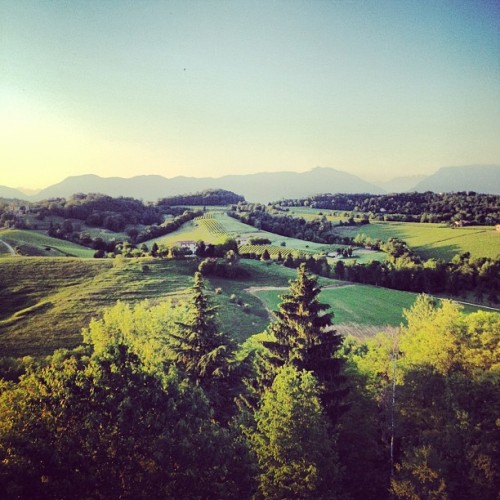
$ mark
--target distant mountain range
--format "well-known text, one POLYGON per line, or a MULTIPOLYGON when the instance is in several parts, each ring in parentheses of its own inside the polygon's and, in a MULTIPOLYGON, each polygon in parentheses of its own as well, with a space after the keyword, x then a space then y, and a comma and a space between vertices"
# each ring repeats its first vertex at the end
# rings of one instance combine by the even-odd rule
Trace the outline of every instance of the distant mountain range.
POLYGON ((500 194, 500 165, 479 165, 478 166, 444 167, 431 176, 400 177, 379 186, 368 182, 352 174, 330 168, 318 167, 304 173, 288 172, 262 173, 242 175, 230 175, 217 178, 210 177, 202 178, 180 176, 168 179, 157 175, 147 175, 130 178, 111 177, 105 178, 95 175, 73 176, 42 190, 35 195, 29 196, 15 189, 0 186, 0 197, 35 201, 56 197, 68 197, 75 193, 100 193, 112 196, 128 196, 153 202, 163 197, 196 192, 207 189, 225 189, 242 195, 249 201, 262 202, 275 201, 285 198, 299 198, 324 193, 359 193, 382 194, 388 192, 421 191, 447 192, 458 191, 474 191, 482 193, 500 194))
POLYGON ((388 193, 395 193, 413 191, 415 186, 420 182, 429 177, 425 175, 413 175, 415 176, 398 177, 385 182, 380 182, 376 184, 384 189, 388 193))
POLYGON ((4 186, 0 186, 0 197, 3 198, 11 198, 16 199, 27 200, 31 197, 27 195, 20 191, 16 189, 4 186))
POLYGON ((500 196, 500 165, 476 165, 470 166, 443 167, 434 174, 417 183, 411 191, 423 192, 427 191, 440 192, 474 191, 480 193, 496 194, 500 196))

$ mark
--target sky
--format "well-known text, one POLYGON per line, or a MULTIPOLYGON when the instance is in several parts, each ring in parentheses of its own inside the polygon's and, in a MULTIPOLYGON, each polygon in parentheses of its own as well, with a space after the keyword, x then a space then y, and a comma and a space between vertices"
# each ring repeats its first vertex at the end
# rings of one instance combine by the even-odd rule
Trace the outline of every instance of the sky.
POLYGON ((408 175, 431 174, 443 166, 500 163, 500 2, 473 0, 308 0, 266 1, 250 0, 216 1, 88 0, 46 1, 0 0, 0 185, 39 189, 74 175, 93 173, 104 177, 145 175, 212 177, 268 171, 306 171, 319 165, 347 171, 372 181, 408 175))

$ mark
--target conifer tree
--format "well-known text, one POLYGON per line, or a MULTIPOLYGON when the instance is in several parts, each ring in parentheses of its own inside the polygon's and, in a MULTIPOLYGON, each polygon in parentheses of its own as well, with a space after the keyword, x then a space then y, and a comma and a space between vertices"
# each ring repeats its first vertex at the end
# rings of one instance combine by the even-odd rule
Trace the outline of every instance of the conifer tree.
POLYGON ((227 367, 228 362, 234 349, 232 342, 228 337, 219 331, 215 319, 216 308, 210 305, 209 299, 204 290, 204 283, 201 273, 196 272, 192 289, 193 294, 190 300, 190 314, 188 320, 184 323, 179 323, 179 332, 169 334, 173 341, 171 348, 174 353, 174 361, 186 371, 195 382, 202 384, 207 379, 214 376, 221 376, 227 367))
POLYGON ((189 316, 185 323, 178 323, 179 329, 175 332, 169 332, 172 342, 170 349, 173 354, 173 361, 184 370, 191 380, 204 389, 214 405, 214 409, 227 415, 230 411, 228 407, 238 388, 239 368, 234 361, 235 345, 227 335, 219 331, 215 318, 216 307, 212 306, 204 290, 204 283, 201 273, 195 272, 189 316))
POLYGON ((299 268, 296 280, 291 282, 290 293, 282 296, 282 301, 276 313, 277 320, 271 325, 269 334, 275 339, 263 342, 270 352, 269 360, 272 367, 270 372, 285 364, 290 364, 300 370, 312 371, 323 386, 323 402, 330 417, 335 419, 343 393, 343 378, 340 373, 343 360, 335 357, 342 343, 342 337, 333 328, 332 321, 333 313, 327 312, 329 305, 320 303, 318 297, 321 290, 315 277, 309 276, 306 271, 306 267, 303 263, 299 268))

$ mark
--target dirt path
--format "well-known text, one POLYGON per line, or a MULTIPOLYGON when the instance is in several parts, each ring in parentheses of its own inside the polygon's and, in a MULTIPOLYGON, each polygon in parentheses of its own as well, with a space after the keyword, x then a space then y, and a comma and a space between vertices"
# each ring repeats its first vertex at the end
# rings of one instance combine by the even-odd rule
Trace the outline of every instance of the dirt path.
POLYGON ((286 290, 289 288, 287 287, 279 287, 267 286, 263 286, 261 287, 250 287, 243 290, 247 292, 254 295, 258 292, 263 291, 279 291, 286 290))
POLYGON ((12 255, 17 255, 14 249, 11 245, 4 241, 0 239, 0 243, 6 246, 9 251, 12 255))
POLYGON ((472 306, 486 309, 491 310, 496 312, 500 312, 500 309, 495 307, 487 306, 480 304, 472 303, 458 300, 454 299, 450 299, 460 304, 472 306))
MULTIPOLYGON (((264 291, 284 291, 289 289, 289 287, 282 287, 264 286, 259 287, 250 287, 243 290, 255 296, 257 292, 264 291)), ((322 285, 321 289, 332 289, 336 288, 351 287, 356 285, 351 283, 347 283, 345 284, 339 284, 323 286, 322 285)))

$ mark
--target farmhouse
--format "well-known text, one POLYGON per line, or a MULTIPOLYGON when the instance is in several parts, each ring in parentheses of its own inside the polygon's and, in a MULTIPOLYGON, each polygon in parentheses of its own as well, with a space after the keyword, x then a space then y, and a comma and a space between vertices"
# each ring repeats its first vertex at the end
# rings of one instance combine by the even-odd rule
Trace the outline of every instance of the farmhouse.
POLYGON ((197 246, 196 242, 193 240, 181 240, 183 241, 178 241, 177 243, 181 248, 190 250, 193 253, 195 253, 197 246))

